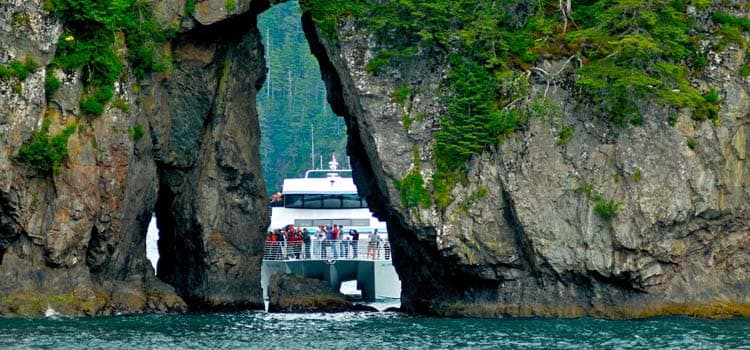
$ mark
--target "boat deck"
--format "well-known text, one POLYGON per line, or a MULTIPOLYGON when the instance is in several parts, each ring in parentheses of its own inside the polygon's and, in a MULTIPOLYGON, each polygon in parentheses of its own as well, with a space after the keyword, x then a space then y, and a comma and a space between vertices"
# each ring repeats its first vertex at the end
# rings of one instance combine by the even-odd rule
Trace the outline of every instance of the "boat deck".
POLYGON ((298 274, 309 278, 315 278, 327 281, 334 290, 340 290, 343 281, 357 280, 357 289, 362 290, 362 298, 366 301, 374 301, 380 298, 400 298, 401 284, 391 260, 390 246, 387 241, 380 241, 379 245, 364 241, 341 241, 319 240, 313 241, 308 245, 301 242, 266 242, 261 271, 261 284, 263 291, 264 302, 269 300, 269 293, 268 288, 271 277, 274 273, 298 274))

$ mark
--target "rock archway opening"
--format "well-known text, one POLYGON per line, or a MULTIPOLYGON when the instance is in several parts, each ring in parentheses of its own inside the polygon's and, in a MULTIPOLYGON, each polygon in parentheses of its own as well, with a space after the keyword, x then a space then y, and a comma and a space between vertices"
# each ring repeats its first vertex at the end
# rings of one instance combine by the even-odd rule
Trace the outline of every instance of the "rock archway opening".
POLYGON ((146 240, 146 256, 149 261, 156 272, 157 266, 159 259, 159 253, 158 246, 159 234, 157 218, 154 213, 151 218, 147 229, 146 240))
MULTIPOLYGON (((378 222, 382 225, 380 232, 387 232, 391 238, 391 224, 387 219, 386 203, 378 192, 369 158, 362 142, 359 128, 350 109, 344 101, 342 85, 331 63, 324 52, 309 18, 300 9, 298 1, 291 1, 275 5, 258 16, 258 27, 264 47, 267 70, 266 80, 257 96, 258 115, 261 128, 261 158, 268 196, 281 192, 284 179, 303 177, 308 169, 327 169, 329 160, 335 155, 342 168, 352 169, 349 174, 354 180, 361 202, 368 207, 373 217, 372 224, 360 224, 367 227, 363 236, 366 240, 378 222)), ((359 226, 347 217, 319 217, 317 221, 299 220, 314 230, 328 219, 330 224, 336 224, 337 219, 351 226, 359 226)), ((309 203, 314 206, 318 199, 309 202, 306 196, 300 200, 305 209, 309 203)), ((284 227, 273 224, 283 224, 272 217, 270 230, 284 227)), ((339 239, 352 239, 348 234, 342 234, 339 239)), ((361 251, 363 258, 367 252, 365 243, 361 251)), ((320 207, 327 207, 323 198, 320 207)), ((346 207, 345 197, 340 205, 346 207)), ((395 248, 393 260, 398 258, 395 248)), ((344 232, 349 233, 349 228, 344 226, 344 232)), ((338 198, 329 198, 338 204, 338 198)))
MULTIPOLYGON (((154 212, 158 235, 156 272, 159 279, 171 285, 192 309, 243 308, 260 308, 263 304, 259 280, 265 234, 269 226, 269 194, 281 191, 284 178, 301 176, 307 169, 324 168, 335 153, 342 168, 350 168, 362 203, 382 222, 386 222, 389 239, 403 230, 396 219, 389 217, 388 202, 378 184, 363 138, 352 107, 343 101, 344 88, 317 38, 310 19, 300 11, 296 0, 271 6, 267 2, 256 3, 243 13, 222 18, 203 17, 208 10, 200 9, 182 24, 189 30, 181 31, 171 43, 174 68, 168 74, 152 82, 150 93, 156 96, 151 114, 161 116, 151 124, 159 186, 154 212)), ((402 244, 392 242, 393 260, 397 266, 402 244)), ((340 196, 339 202, 343 207, 346 199, 340 196)))

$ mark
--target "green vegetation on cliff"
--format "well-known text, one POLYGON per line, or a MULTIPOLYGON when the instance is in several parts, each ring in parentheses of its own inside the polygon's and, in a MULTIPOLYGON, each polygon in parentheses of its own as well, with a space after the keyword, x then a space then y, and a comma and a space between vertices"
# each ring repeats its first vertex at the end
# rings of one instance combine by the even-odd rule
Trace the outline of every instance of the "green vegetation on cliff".
MULTIPOLYGON (((401 60, 428 50, 442 51, 449 55, 452 71, 447 80, 444 99, 449 113, 440 117, 441 129, 436 135, 435 154, 437 169, 432 186, 439 205, 445 207, 445 191, 462 178, 462 173, 468 160, 525 123, 527 113, 514 105, 518 98, 525 98, 524 73, 533 74, 549 82, 561 82, 564 77, 572 78, 583 102, 591 106, 600 117, 619 127, 645 123, 639 108, 648 102, 692 110, 695 120, 716 118, 721 101, 710 92, 697 90, 689 81, 706 63, 704 53, 699 50, 698 42, 705 38, 697 28, 690 6, 700 13, 708 9, 710 2, 705 0, 583 0, 565 1, 549 0, 501 1, 479 0, 406 0, 380 2, 332 0, 302 0, 302 5, 329 40, 336 41, 336 30, 342 18, 351 17, 370 31, 383 45, 366 67, 370 74, 382 74, 401 60), (543 60, 563 62, 559 71, 547 71, 537 66, 543 60)), ((713 17, 726 41, 742 41, 742 32, 750 30, 750 20, 716 12, 713 17)))
POLYGON ((22 81, 27 79, 29 75, 36 70, 40 66, 30 57, 26 57, 24 61, 14 60, 6 65, 0 65, 0 80, 6 80, 12 78, 16 78, 22 81))
POLYGON ((76 125, 69 126, 60 132, 52 136, 48 135, 51 123, 49 120, 45 120, 40 130, 34 133, 31 140, 20 147, 17 154, 12 158, 16 161, 27 164, 28 166, 42 175, 57 174, 61 173, 61 162, 68 155, 67 143, 68 139, 76 130, 76 125))
POLYGON ((81 108, 85 115, 97 116, 103 113, 104 106, 113 96, 113 85, 123 71, 126 59, 136 77, 143 77, 146 73, 165 71, 171 63, 159 55, 158 47, 174 36, 174 29, 162 29, 152 17, 149 2, 141 0, 49 0, 44 7, 53 12, 65 22, 65 31, 58 42, 53 65, 68 71, 81 70, 83 83, 86 89, 81 99, 81 108), (120 53, 126 48, 127 55, 120 53))

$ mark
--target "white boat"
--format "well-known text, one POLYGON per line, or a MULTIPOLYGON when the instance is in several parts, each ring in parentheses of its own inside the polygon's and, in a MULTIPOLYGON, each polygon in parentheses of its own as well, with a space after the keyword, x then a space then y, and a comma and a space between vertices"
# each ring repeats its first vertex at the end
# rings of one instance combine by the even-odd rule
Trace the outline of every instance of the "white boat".
POLYGON ((334 155, 329 163, 329 170, 308 170, 303 178, 289 178, 284 180, 280 201, 272 203, 270 231, 274 229, 281 229, 290 224, 300 229, 305 228, 313 232, 321 226, 343 225, 345 233, 354 228, 363 234, 360 238, 368 238, 370 233, 377 229, 383 239, 387 239, 386 224, 374 217, 370 211, 364 198, 359 196, 351 175, 351 169, 338 169, 338 163, 334 155))
POLYGON ((284 180, 281 194, 272 202, 271 221, 268 231, 282 230, 292 224, 297 231, 307 229, 311 237, 308 242, 296 241, 287 241, 280 237, 266 242, 261 273, 261 281, 265 300, 268 300, 268 283, 273 272, 296 273, 304 276, 327 280, 334 289, 338 290, 345 281, 356 280, 364 299, 372 301, 383 298, 400 298, 400 282, 392 264, 386 224, 374 217, 367 206, 365 199, 359 196, 349 169, 339 169, 334 155, 327 170, 308 170, 303 178, 289 178, 284 180), (343 226, 338 240, 332 240, 318 232, 320 226, 334 226, 343 226), (355 241, 348 233, 355 229, 359 234, 359 240, 355 241))

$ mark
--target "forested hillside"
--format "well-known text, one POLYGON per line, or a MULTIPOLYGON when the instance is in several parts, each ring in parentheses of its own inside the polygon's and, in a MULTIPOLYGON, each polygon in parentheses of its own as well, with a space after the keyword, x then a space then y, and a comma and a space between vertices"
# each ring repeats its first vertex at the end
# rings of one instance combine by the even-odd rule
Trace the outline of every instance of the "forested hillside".
POLYGON ((318 168, 322 157, 325 167, 332 152, 336 153, 340 163, 345 164, 346 129, 341 118, 335 115, 326 101, 325 87, 321 79, 318 64, 311 54, 301 26, 298 1, 291 1, 273 7, 259 16, 258 27, 263 36, 266 49, 266 60, 269 70, 266 83, 258 94, 258 112, 262 131, 261 146, 262 166, 269 194, 280 190, 284 178, 301 176, 305 170, 312 168, 311 139, 314 131, 315 163, 318 168))

